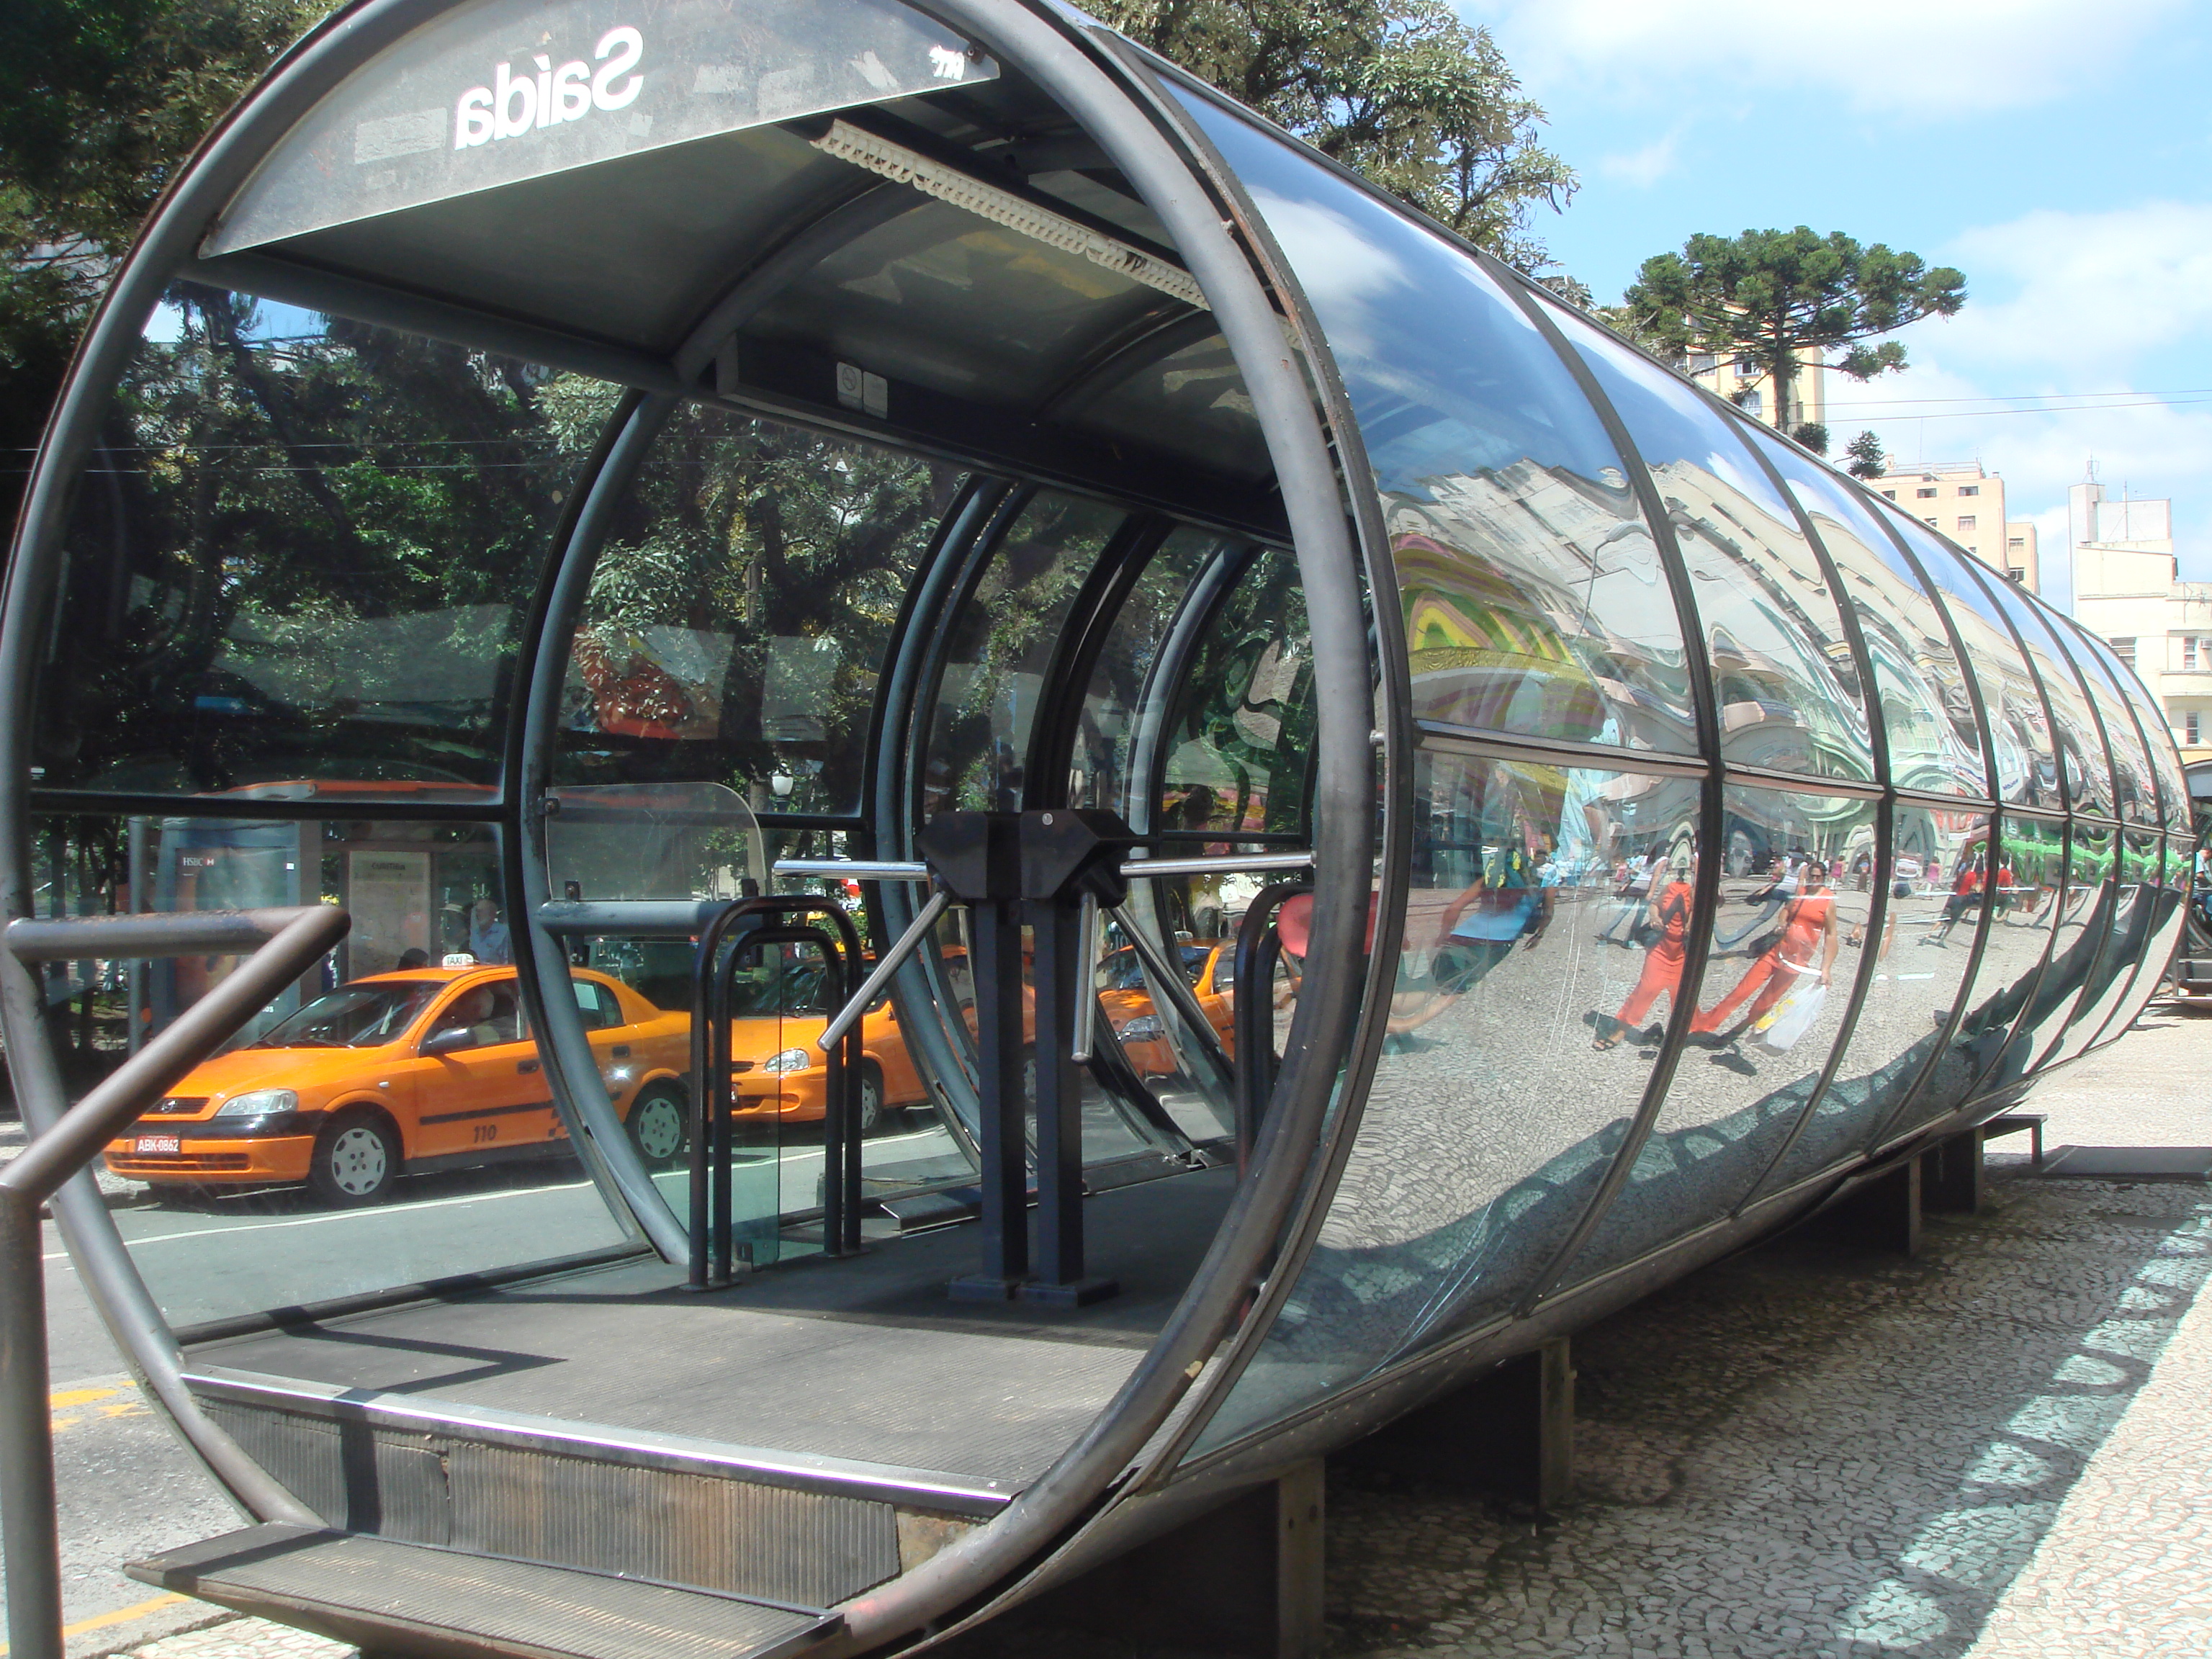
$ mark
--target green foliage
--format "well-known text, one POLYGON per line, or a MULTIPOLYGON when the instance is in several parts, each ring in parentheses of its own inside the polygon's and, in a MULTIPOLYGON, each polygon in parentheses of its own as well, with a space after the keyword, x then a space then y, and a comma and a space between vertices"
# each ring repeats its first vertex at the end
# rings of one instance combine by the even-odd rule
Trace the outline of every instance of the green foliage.
POLYGON ((1486 29, 1467 25, 1443 0, 1103 0, 1089 9, 1107 21, 1460 233, 1528 269, 1546 263, 1541 244, 1529 234, 1529 215, 1540 205, 1562 209, 1577 188, 1573 169, 1537 142, 1545 112, 1527 97, 1486 29))
POLYGON ((1807 422, 1799 424, 1790 434, 1800 445, 1814 453, 1824 456, 1827 453, 1830 442, 1830 431, 1823 423, 1807 422))
MULTIPOLYGON (((283 47, 327 8, 320 0, 9 0, 0 7, 0 445, 17 452, 35 444, 78 334, 117 259, 185 155, 283 47)), ((0 520, 12 517, 16 477, 0 484, 0 520)))
POLYGON ((1948 267, 1928 268, 1919 256, 1832 233, 1823 237, 1802 226, 1790 231, 1747 231, 1735 238, 1693 235, 1680 252, 1647 258, 1613 318, 1631 337, 1667 360, 1680 361, 1694 350, 1749 356, 1771 380, 1778 392, 1771 419, 1786 430, 1801 352, 1843 349, 1832 366, 1859 380, 1905 366, 1905 351, 1899 343, 1864 343, 1927 315, 1954 315, 1966 299, 1964 274, 1948 267))
POLYGON ((1888 470, 1888 462, 1876 434, 1869 428, 1856 435, 1846 447, 1849 472, 1858 478, 1869 479, 1884 476, 1888 470))

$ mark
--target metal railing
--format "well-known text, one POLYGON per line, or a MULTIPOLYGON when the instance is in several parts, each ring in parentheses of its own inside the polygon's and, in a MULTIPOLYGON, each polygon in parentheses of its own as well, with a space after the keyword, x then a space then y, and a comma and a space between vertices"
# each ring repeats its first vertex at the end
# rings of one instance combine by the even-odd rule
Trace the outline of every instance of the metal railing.
POLYGON ((251 953, 240 965, 31 1142, 0 1175, 0 1544, 3 1544, 10 1659, 62 1659, 64 1654, 40 1209, 112 1139, 347 934, 350 918, 336 906, 299 908, 14 921, 3 935, 8 951, 23 963, 251 953))

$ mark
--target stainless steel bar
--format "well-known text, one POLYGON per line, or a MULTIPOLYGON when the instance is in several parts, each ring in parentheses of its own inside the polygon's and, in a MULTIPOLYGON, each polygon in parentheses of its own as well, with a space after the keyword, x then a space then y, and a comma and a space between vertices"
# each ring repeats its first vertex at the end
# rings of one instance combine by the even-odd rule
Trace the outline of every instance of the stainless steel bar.
POLYGON ((1078 974, 1074 1035, 1071 1059, 1079 1065, 1088 1064, 1093 1052, 1098 992, 1093 981, 1098 955, 1101 906, 1095 893, 1086 889, 1082 895, 1078 939, 1078 974))
POLYGON ((804 858, 780 860, 772 866, 775 875, 838 877, 851 879, 926 882, 932 878, 927 866, 920 862, 804 858))
POLYGON ((1315 855, 1309 851, 1180 858, 1150 858, 1125 861, 1120 867, 1124 878, 1196 876, 1225 873, 1300 870, 1312 867, 1315 855))
POLYGON ((830 1023, 816 1042, 826 1054, 882 993, 896 970, 918 946, 951 903, 950 896, 940 889, 934 893, 860 987, 830 1023))
POLYGON ((698 901, 580 901, 552 900, 540 903, 535 915, 538 927, 554 936, 615 935, 635 938, 691 938, 700 934, 712 915, 727 901, 709 901, 703 906, 698 901))
MULTIPOLYGON (((252 1016, 346 935, 350 925, 346 911, 321 905, 301 909, 256 913, 263 918, 289 917, 289 921, 258 951, 29 1144, 0 1176, 0 1191, 43 1203, 179 1079, 237 1031, 252 1016)), ((16 928, 26 925, 18 921, 8 929, 11 945, 16 928)))
POLYGON ((7 948, 21 961, 35 962, 95 958, 151 958, 202 953, 247 954, 258 949, 302 914, 296 908, 246 911, 141 913, 112 916, 17 919, 8 925, 4 937, 7 948))
POLYGON ((26 1194, 0 1191, 0 1550, 3 1550, 9 1651, 13 1659, 64 1659, 63 1613, 48 1375, 49 1364, 39 1200, 26 1194))

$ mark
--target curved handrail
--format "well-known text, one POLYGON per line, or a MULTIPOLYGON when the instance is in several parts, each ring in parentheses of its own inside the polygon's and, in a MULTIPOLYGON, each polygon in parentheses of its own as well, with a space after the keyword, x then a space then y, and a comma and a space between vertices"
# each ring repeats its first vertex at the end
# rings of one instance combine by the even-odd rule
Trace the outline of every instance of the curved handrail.
MULTIPOLYGON (((0 1547, 3 1547, 10 1654, 17 1659, 64 1659, 60 1572, 48 1387, 48 1356, 40 1209, 120 1133, 348 933, 350 917, 335 906, 256 911, 137 915, 108 918, 17 919, 0 938, 19 962, 228 953, 258 945, 243 963, 44 1131, 0 1175, 0 1547)), ((243 1490, 266 1492, 283 1519, 313 1519, 240 1452, 241 1467, 218 1471, 243 1490)), ((218 1449, 202 1446, 202 1455, 218 1462, 218 1449)))

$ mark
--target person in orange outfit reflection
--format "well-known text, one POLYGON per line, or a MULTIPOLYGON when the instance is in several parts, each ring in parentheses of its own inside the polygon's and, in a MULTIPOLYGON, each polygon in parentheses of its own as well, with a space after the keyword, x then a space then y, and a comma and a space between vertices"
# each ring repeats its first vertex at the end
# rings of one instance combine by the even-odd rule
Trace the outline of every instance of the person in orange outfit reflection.
POLYGON ((1809 861, 1804 866, 1799 893, 1787 902, 1778 941, 1752 963, 1736 986, 1713 1007, 1693 1017, 1691 1028, 1692 1036, 1715 1037, 1747 999, 1753 1000, 1742 1024, 1752 1024, 1773 1008, 1805 975, 1817 973, 1820 984, 1826 985, 1839 946, 1833 894, 1820 861, 1809 861))
POLYGON ((1615 1047, 1623 1036, 1638 1033, 1660 994, 1678 999, 1685 951, 1684 943, 1692 908, 1694 865, 1689 867, 1674 866, 1654 882, 1638 925, 1657 929, 1657 936, 1648 948, 1638 981, 1615 1015, 1593 1018, 1599 1031, 1592 1047, 1602 1050, 1615 1047))

